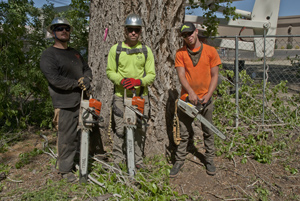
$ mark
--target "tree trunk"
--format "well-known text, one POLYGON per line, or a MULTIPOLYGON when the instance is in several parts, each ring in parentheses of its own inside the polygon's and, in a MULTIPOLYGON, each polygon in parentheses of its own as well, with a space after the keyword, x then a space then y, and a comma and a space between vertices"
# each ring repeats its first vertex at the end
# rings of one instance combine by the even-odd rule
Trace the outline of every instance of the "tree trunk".
POLYGON ((123 24, 127 15, 131 13, 136 13, 140 15, 144 22, 145 26, 142 34, 141 41, 152 49, 155 58, 156 78, 153 85, 149 86, 149 94, 151 110, 145 150, 146 155, 161 153, 166 153, 166 148, 173 145, 172 131, 174 111, 174 103, 177 98, 180 90, 180 85, 174 65, 175 54, 181 43, 181 39, 179 38, 178 29, 184 18, 184 9, 183 0, 117 0, 113 1, 95 0, 91 0, 90 14, 91 12, 90 24, 89 47, 89 64, 93 71, 93 81, 96 98, 100 99, 102 103, 101 115, 104 119, 104 124, 105 128, 101 131, 102 137, 105 142, 109 141, 107 134, 113 90, 113 85, 108 79, 105 72, 107 63, 108 52, 112 45, 124 40, 124 29, 123 24), (106 27, 109 29, 106 41, 102 41, 106 27))

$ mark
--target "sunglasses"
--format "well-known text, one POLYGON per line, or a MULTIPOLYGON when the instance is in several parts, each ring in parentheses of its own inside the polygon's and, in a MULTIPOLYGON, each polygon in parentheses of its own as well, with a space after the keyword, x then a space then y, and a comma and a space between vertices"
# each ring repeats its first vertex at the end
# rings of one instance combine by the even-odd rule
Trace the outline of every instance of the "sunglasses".
POLYGON ((134 30, 135 33, 139 33, 141 30, 141 28, 135 28, 127 27, 127 31, 130 33, 132 33, 134 30))
POLYGON ((181 36, 184 38, 191 36, 194 32, 185 32, 187 33, 183 33, 181 36))
POLYGON ((65 30, 66 32, 70 32, 70 27, 58 27, 54 29, 56 30, 55 31, 61 32, 61 31, 65 30))

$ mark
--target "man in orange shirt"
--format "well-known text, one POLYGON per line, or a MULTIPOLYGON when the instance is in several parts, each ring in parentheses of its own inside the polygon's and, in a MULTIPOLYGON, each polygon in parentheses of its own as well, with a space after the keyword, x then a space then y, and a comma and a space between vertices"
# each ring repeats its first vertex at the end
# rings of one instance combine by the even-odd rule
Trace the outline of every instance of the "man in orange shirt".
MULTIPOLYGON (((196 106, 199 101, 203 104, 206 104, 210 100, 217 85, 218 77, 218 67, 221 63, 220 58, 215 48, 202 43, 198 37, 198 32, 193 23, 186 22, 181 25, 180 31, 185 43, 184 47, 177 50, 175 61, 175 66, 180 82, 182 86, 181 95, 188 95, 190 102, 196 106)), ((178 114, 180 125, 180 129, 181 141, 177 148, 175 156, 176 161, 170 172, 170 177, 175 177, 178 173, 184 163, 185 157, 187 154, 187 148, 189 135, 193 133, 192 123, 194 119, 179 110, 178 114)), ((206 152, 205 153, 205 163, 207 174, 211 175, 215 175, 216 171, 216 168, 214 164, 214 134, 209 128, 202 124, 202 127, 206 152)), ((212 122, 213 103, 210 103, 203 109, 202 114, 208 121, 212 122)))

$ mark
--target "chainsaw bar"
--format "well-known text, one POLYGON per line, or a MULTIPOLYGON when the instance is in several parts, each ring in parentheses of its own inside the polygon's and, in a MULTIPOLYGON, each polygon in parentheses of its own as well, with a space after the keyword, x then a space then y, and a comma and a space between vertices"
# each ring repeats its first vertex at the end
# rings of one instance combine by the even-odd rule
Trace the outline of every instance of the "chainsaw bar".
POLYGON ((80 166, 79 170, 80 176, 80 183, 85 183, 87 182, 88 174, 88 157, 89 151, 88 153, 89 143, 89 129, 82 129, 81 137, 80 152, 80 166))
POLYGON ((226 138, 226 136, 218 129, 211 123, 200 114, 199 110, 196 109, 196 106, 188 102, 182 101, 184 100, 179 99, 178 104, 179 109, 192 118, 196 118, 197 119, 211 130, 222 139, 225 140, 226 138))

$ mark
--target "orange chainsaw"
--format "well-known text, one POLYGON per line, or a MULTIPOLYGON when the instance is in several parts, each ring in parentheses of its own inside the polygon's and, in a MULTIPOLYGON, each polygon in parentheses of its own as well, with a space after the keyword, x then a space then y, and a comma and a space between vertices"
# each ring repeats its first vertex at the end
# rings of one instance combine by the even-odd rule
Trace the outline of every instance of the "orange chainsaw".
POLYGON ((88 99, 84 99, 83 94, 85 93, 82 93, 81 98, 80 108, 79 119, 79 123, 78 127, 81 131, 80 150, 80 162, 79 166, 80 180, 79 178, 80 183, 86 183, 88 178, 88 161, 89 139, 89 135, 91 131, 93 126, 101 121, 103 121, 103 119, 100 115, 102 104, 99 100, 92 98, 88 99))
POLYGON ((137 121, 144 121, 146 120, 143 120, 149 118, 143 114, 144 110, 145 103, 145 99, 139 96, 135 96, 135 91, 134 89, 133 94, 134 96, 131 98, 127 97, 126 90, 125 88, 124 90, 124 104, 125 108, 123 116, 124 122, 124 126, 126 130, 126 136, 127 158, 127 167, 129 175, 129 176, 133 177, 136 173, 135 169, 134 150, 134 134, 135 130, 137 127, 136 125, 137 121))

